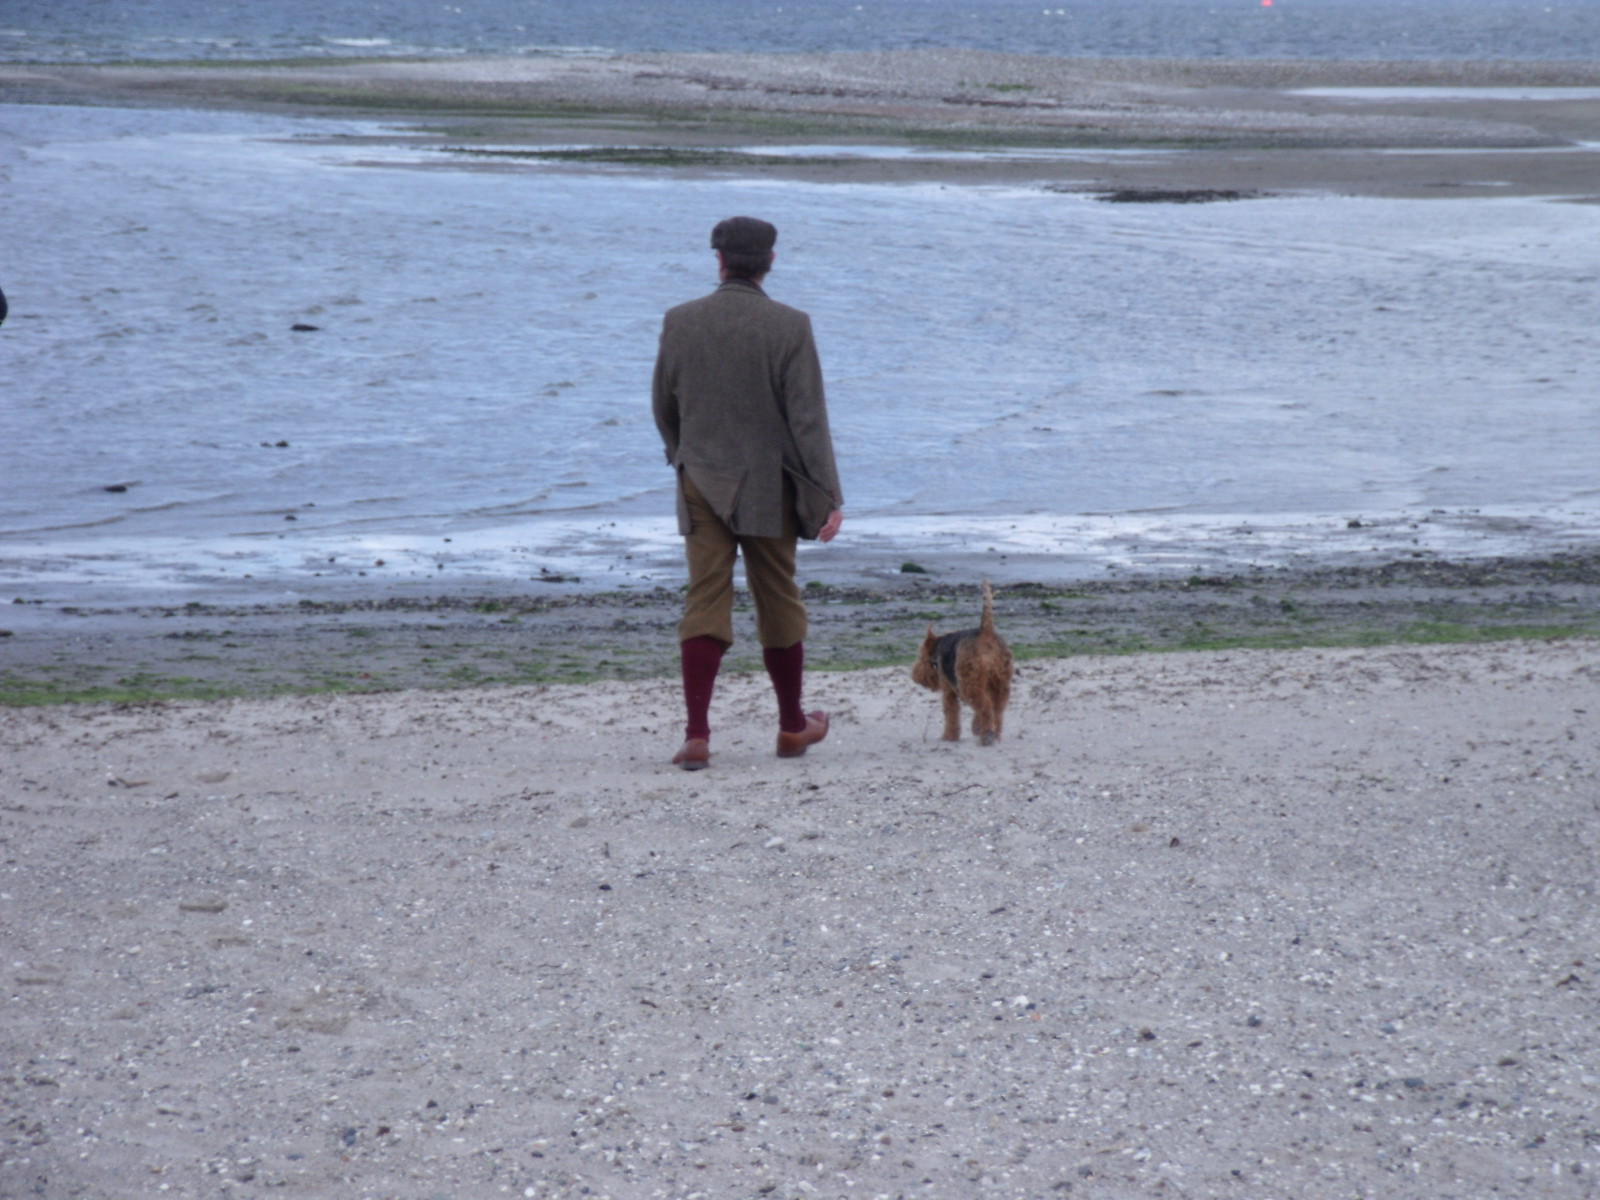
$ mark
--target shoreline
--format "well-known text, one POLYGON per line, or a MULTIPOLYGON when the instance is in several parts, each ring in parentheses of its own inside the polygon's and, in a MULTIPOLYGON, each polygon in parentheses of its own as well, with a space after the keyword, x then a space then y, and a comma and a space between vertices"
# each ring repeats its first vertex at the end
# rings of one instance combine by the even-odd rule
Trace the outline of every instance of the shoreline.
MULTIPOLYGON (((782 54, 622 54, 589 58, 543 57, 268 64, 66 65, 0 64, 0 103, 72 103, 239 108, 410 124, 393 135, 408 145, 615 148, 636 147, 697 152, 640 163, 652 169, 731 170, 768 177, 842 181, 1041 182, 1074 189, 1238 192, 1329 191, 1343 194, 1432 197, 1530 195, 1599 199, 1590 144, 1600 143, 1600 63, 1096 59, 1060 59, 959 50, 782 54), (1164 152, 1133 161, 896 162, 800 158, 748 164, 713 153, 757 141, 774 147, 818 142, 1098 150, 1138 148, 1164 152), (1527 89, 1574 88, 1578 93, 1529 99, 1527 89)), ((497 160, 473 169, 526 170, 530 164, 497 160)))
MULTIPOLYGON (((386 125, 368 136, 327 138, 338 146, 501 149, 471 165, 445 156, 422 169, 501 171, 640 171, 847 182, 1031 183, 1065 191, 1132 192, 1154 203, 1317 190, 1383 196, 1600 198, 1600 63, 1366 63, 1047 59, 956 51, 802 55, 621 55, 592 59, 470 59, 291 66, 0 67, 0 101, 213 106, 364 117, 386 125), (896 144, 938 149, 1071 148, 1056 158, 829 157, 801 147, 822 133, 847 146, 896 144), (1491 88, 1473 99, 1310 93, 1316 89, 1491 88), (1594 97, 1530 100, 1493 93, 1492 88, 1592 88, 1594 97), (723 153, 754 141, 797 150, 768 160, 723 153), (614 152, 643 144, 676 151, 632 163, 614 152), (576 142, 596 149, 592 158, 539 158, 576 142), (333 106, 316 88, 345 88, 333 106)), ((1306 529, 1247 530, 1262 559, 1321 565, 1245 569, 1233 543, 1199 545, 1179 527, 1156 538, 1107 536, 1123 558, 1153 566, 1083 582, 1023 542, 982 553, 965 533, 917 555, 938 574, 918 585, 895 573, 903 554, 889 537, 869 538, 851 560, 819 564, 813 663, 841 668, 905 660, 930 615, 959 628, 979 577, 994 576, 1024 654, 1480 637, 1484 631, 1590 633, 1597 609, 1592 532, 1581 529, 1545 539, 1572 552, 1540 559, 1468 559, 1479 538, 1506 554, 1541 553, 1467 514, 1422 518, 1423 532, 1404 516, 1327 522, 1362 539, 1362 565, 1347 567, 1298 549, 1306 529), (1158 566, 1182 546, 1203 578, 1229 582, 1193 590, 1158 566), (1587 564, 1551 598, 1542 598, 1541 561, 1587 564), (1434 582, 1396 586, 1395 572, 1438 571, 1434 582), (1512 583, 1478 586, 1506 563, 1512 583)), ((474 576, 470 556, 416 543, 387 569, 408 579, 372 580, 371 605, 345 602, 369 581, 339 577, 245 581, 204 568, 161 585, 199 598, 191 605, 86 604, 96 585, 12 582, 22 602, 0 612, 3 699, 141 699, 669 676, 676 601, 672 590, 577 596, 563 583, 536 583, 559 594, 530 600, 527 581, 474 576), (312 601, 232 604, 225 594, 304 586, 312 601), (611 643, 637 635, 642 645, 618 655, 611 643)), ((676 578, 676 546, 615 544, 644 586, 676 578)), ((554 556, 540 571, 551 580, 590 575, 586 565, 554 556)), ((741 642, 729 669, 752 664, 741 642)))
MULTIPOLYGON (((18 600, 0 612, 0 705, 119 702, 662 679, 675 675, 679 591, 662 587, 649 592, 396 595, 252 605, 202 603, 111 607, 18 600)), ((1289 648, 1588 638, 1600 635, 1600 554, 1572 554, 1537 560, 1396 561, 1376 566, 1262 570, 1224 574, 1127 577, 1070 584, 1008 583, 995 589, 998 623, 1021 660, 1245 648, 1289 648)), ((979 586, 910 574, 895 582, 853 587, 812 580, 805 590, 813 624, 807 639, 808 665, 823 672, 909 664, 929 621, 942 631, 966 627, 976 618, 979 586)), ((725 662, 728 673, 760 671, 748 599, 741 590, 736 615, 737 640, 725 662)))

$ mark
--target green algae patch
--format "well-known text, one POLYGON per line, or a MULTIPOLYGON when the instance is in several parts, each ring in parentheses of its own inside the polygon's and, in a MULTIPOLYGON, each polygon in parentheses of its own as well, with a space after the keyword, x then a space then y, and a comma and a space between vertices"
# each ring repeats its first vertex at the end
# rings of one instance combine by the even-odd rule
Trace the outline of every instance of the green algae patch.
MULTIPOLYGON (((678 670, 679 588, 660 587, 647 592, 475 595, 314 600, 270 606, 183 605, 128 611, 61 607, 56 618, 6 637, 0 704, 121 703, 397 690, 540 685, 671 678, 678 670)), ((1192 651, 1263 650, 1577 639, 1600 637, 1600 555, 1528 560, 1394 562, 1371 566, 1050 584, 1019 582, 995 587, 996 622, 1020 659, 1192 651)), ((810 668, 837 671, 910 664, 930 622, 941 633, 975 626, 982 608, 980 585, 894 571, 892 562, 876 584, 809 581, 805 593, 812 624, 805 643, 810 668)), ((750 599, 740 591, 735 608, 736 643, 724 661, 729 672, 762 670, 750 599)))

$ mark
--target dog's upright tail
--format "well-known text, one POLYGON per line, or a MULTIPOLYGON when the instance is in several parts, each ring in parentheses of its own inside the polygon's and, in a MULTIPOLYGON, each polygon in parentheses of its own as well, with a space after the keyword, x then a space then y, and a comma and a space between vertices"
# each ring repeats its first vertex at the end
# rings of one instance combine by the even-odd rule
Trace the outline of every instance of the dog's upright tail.
POLYGON ((989 579, 984 579, 983 584, 983 603, 982 616, 979 634, 996 635, 993 613, 993 603, 992 590, 989 579))

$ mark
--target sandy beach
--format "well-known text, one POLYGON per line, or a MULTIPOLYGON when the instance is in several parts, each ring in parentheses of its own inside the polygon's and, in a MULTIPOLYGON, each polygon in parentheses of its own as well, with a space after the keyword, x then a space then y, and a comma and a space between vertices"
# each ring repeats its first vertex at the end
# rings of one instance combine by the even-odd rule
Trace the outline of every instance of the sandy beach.
POLYGON ((1002 746, 939 743, 935 700, 895 669, 812 676, 810 699, 835 713, 834 735, 799 762, 774 759, 764 678, 725 678, 715 708, 714 768, 693 776, 668 768, 678 701, 670 681, 3 711, 6 1133, 0 1191, 9 1196, 672 1197, 1589 1196, 1600 1164, 1593 1124, 1598 644, 1579 642, 1084 658, 1024 663, 1002 746))

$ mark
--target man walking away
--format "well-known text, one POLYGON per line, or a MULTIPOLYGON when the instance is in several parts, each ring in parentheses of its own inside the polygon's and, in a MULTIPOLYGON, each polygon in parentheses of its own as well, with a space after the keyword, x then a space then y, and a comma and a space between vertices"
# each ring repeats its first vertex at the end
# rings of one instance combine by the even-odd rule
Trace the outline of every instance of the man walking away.
POLYGON ((684 742, 672 761, 689 771, 709 765, 709 707, 722 655, 732 643, 733 567, 742 553, 766 668, 776 693, 779 711, 778 756, 797 757, 829 732, 826 712, 804 713, 801 702, 807 613, 795 578, 797 537, 830 542, 843 522, 842 503, 826 409, 820 366, 807 314, 771 300, 760 286, 774 262, 775 226, 753 217, 732 217, 716 225, 710 243, 717 254, 720 286, 703 298, 674 307, 665 315, 653 383, 653 413, 677 481, 678 526, 685 539, 689 584, 679 635, 687 719, 684 742))

